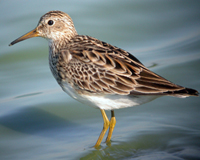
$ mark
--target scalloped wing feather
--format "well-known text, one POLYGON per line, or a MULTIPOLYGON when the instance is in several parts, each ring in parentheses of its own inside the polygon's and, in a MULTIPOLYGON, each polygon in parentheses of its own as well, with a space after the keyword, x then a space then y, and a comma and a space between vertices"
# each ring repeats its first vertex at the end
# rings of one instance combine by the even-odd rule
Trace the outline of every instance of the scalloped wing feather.
POLYGON ((172 94, 176 91, 185 89, 186 88, 174 84, 149 70, 142 64, 139 60, 129 53, 121 49, 91 37, 87 36, 76 36, 66 48, 61 51, 61 58, 63 58, 66 63, 64 65, 60 63, 58 68, 65 68, 63 75, 67 74, 67 78, 71 80, 70 82, 79 89, 81 89, 87 92, 96 93, 114 94, 127 95, 150 95, 152 94, 157 95, 168 94, 172 94))

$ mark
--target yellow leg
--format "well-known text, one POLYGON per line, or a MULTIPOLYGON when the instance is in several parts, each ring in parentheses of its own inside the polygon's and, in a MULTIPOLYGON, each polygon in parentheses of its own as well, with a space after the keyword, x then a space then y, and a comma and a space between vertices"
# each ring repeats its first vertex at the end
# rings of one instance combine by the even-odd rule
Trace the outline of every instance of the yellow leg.
POLYGON ((110 127, 109 130, 108 135, 106 141, 107 144, 110 140, 112 136, 113 131, 116 123, 116 120, 114 114, 114 110, 111 110, 111 117, 109 127, 110 127))
POLYGON ((96 148, 100 145, 105 134, 109 126, 109 121, 106 114, 104 110, 101 109, 100 111, 101 111, 104 122, 103 128, 101 133, 94 147, 96 148))

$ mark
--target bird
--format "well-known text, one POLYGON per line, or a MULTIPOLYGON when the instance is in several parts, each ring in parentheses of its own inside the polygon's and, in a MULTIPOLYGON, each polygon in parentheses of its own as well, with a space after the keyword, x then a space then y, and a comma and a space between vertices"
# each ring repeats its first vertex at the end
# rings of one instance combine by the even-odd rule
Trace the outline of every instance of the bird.
POLYGON ((76 30, 70 16, 64 12, 56 10, 54 11, 49 11, 41 17, 36 28, 15 40, 8 45, 11 46, 21 41, 34 37, 41 37, 48 40, 49 50, 49 63, 50 69, 54 77, 63 90, 65 92, 78 101, 95 108, 100 109, 103 119, 103 128, 94 146, 96 149, 100 146, 106 132, 108 131, 106 143, 110 142, 116 121, 114 110, 130 107, 143 104, 162 96, 170 96, 182 98, 193 96, 198 96, 198 91, 194 89, 184 87, 173 83, 151 71, 146 67, 135 57, 131 53, 110 44, 87 35, 79 35, 76 30), (109 120, 105 112, 105 110, 111 111, 111 118, 109 120))

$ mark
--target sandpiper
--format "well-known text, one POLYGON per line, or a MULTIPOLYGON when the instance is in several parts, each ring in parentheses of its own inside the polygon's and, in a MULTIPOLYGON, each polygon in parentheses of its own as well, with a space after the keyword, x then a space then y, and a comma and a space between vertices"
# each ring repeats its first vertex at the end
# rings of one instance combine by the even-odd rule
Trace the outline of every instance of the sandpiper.
POLYGON ((108 128, 109 130, 106 141, 106 143, 110 141, 116 122, 114 113, 114 109, 119 109, 139 105, 150 101, 158 97, 166 95, 182 98, 190 96, 198 96, 198 92, 196 90, 180 86, 173 83, 156 74, 148 69, 136 58, 128 52, 124 50, 92 37, 84 35, 78 35, 72 20, 68 14, 60 11, 50 11, 41 17, 36 28, 28 33, 13 41, 10 46, 16 43, 32 37, 41 37, 46 38, 49 42, 49 63, 51 71, 58 83, 66 93, 67 93, 73 98, 90 106, 100 109, 104 122, 102 131, 94 147, 98 147, 100 144, 108 128), (108 119, 105 110, 111 110, 111 117, 110 122, 108 119))

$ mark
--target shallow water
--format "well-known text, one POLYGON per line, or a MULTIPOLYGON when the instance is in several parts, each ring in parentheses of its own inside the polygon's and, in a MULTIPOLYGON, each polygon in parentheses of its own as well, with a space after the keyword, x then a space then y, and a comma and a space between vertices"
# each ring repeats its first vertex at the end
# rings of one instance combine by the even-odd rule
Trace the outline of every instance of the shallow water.
POLYGON ((102 118, 99 110, 81 104, 72 99, 60 89, 50 72, 48 65, 48 47, 45 39, 37 38, 30 39, 8 48, 10 42, 34 28, 43 14, 50 10, 61 10, 68 13, 73 19, 76 28, 79 34, 86 34, 120 47, 130 52, 155 72, 175 83, 195 89, 200 90, 200 1, 194 1, 128 1, 90 1, 38 1, 4 1, 0 2, 1 21, 0 26, 0 120, 0 159, 83 159, 129 159, 141 160, 172 159, 176 160, 187 159, 200 159, 200 97, 193 97, 182 99, 170 97, 163 97, 138 107, 123 109, 115 111, 117 122, 110 145, 102 144, 98 150, 92 148, 96 141, 102 128, 102 118))

